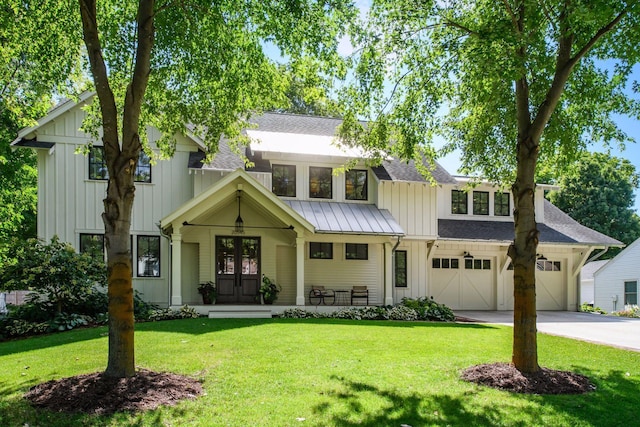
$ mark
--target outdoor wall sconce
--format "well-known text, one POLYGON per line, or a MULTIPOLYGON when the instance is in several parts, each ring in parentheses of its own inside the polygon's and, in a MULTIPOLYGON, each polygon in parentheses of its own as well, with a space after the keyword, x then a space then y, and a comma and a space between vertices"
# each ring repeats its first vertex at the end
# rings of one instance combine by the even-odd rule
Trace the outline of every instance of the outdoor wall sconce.
POLYGON ((241 216, 240 208, 241 200, 241 194, 242 190, 237 190, 238 213, 238 215, 235 221, 234 232, 236 234, 243 234, 244 232, 244 224, 243 220, 241 216))
POLYGON ((463 255, 463 258, 467 260, 470 260, 474 258, 469 252, 465 251, 463 255))
POLYGON ((545 261, 548 259, 542 254, 536 254, 537 260, 545 261))

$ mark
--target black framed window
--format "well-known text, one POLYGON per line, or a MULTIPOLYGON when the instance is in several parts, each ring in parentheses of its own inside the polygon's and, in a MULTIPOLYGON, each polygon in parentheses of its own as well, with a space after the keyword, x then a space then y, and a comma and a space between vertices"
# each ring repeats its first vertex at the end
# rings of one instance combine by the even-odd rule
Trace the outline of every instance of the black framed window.
POLYGON ((94 146, 90 148, 88 159, 89 163, 89 180, 107 180, 109 176, 106 163, 104 148, 100 146, 94 146))
POLYGON ((407 251, 403 250, 397 250, 394 255, 395 259, 394 258, 395 263, 394 264, 395 268, 394 272, 395 276, 395 287, 408 287, 407 276, 407 251))
POLYGON ((367 200, 368 174, 367 170, 350 170, 345 173, 345 197, 349 200, 367 200))
POLYGON ((345 258, 351 260, 368 260, 368 244, 363 244, 345 243, 345 258))
POLYGON ((151 160, 149 156, 142 150, 139 155, 139 156, 134 175, 134 181, 137 182, 151 183, 151 160))
POLYGON ((468 214, 468 209, 467 196, 466 192, 459 190, 452 190, 451 195, 451 210, 452 214, 468 214))
POLYGON ((624 305, 638 305, 638 300, 637 296, 638 292, 638 285, 637 281, 625 281, 624 284, 625 293, 624 298, 624 305))
POLYGON ((555 272, 561 271, 561 262, 559 261, 554 261, 544 260, 539 259, 537 262, 536 266, 538 271, 557 271, 555 272))
POLYGON ((104 241, 104 234, 86 234, 82 233, 84 234, 80 234, 80 253, 90 253, 92 257, 100 259, 104 259, 105 250, 104 241))
POLYGON ((510 216, 510 197, 509 193, 502 192, 498 192, 494 194, 494 216, 510 216))
POLYGON ((272 165, 272 192, 278 196, 289 197, 296 197, 296 169, 295 165, 272 165))
MULTIPOLYGON (((105 156, 104 147, 100 146, 93 146, 89 152, 89 180, 108 180, 109 176, 105 156)), ((141 150, 134 174, 134 181, 149 183, 151 182, 151 158, 143 151, 141 150)))
POLYGON ((309 167, 309 196, 312 198, 319 198, 332 199, 332 169, 324 167, 309 167))
POLYGON ((137 277, 160 277, 160 236, 153 236, 137 235, 137 277))
POLYGON ((432 258, 432 268, 439 269, 459 269, 459 258, 432 258))
POLYGON ((489 215, 489 192, 477 191, 473 191, 473 215, 489 215))
POLYGON ((317 242, 310 242, 310 259, 333 259, 333 243, 317 242))
POLYGON ((491 260, 487 259, 465 259, 465 269, 482 270, 491 270, 491 260))

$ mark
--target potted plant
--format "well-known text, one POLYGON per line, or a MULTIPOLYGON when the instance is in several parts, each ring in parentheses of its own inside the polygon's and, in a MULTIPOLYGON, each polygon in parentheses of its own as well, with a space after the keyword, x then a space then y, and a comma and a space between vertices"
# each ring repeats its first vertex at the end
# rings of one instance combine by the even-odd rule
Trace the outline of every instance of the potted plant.
POLYGON ((215 303, 216 295, 216 284, 211 281, 206 282, 202 283, 198 286, 198 291, 202 296, 204 304, 211 304, 215 303))
POLYGON ((277 296, 281 289, 281 287, 274 282, 265 275, 262 275, 262 283, 259 292, 262 296, 264 304, 272 304, 277 298, 277 296))

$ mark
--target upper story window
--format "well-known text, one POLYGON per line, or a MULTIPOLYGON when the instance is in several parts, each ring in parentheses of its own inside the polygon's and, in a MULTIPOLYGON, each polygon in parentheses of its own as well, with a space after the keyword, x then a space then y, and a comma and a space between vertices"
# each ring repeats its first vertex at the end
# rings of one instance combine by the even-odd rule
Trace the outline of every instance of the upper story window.
POLYGON ((466 192, 459 190, 452 190, 451 195, 451 210, 452 214, 467 214, 468 212, 467 196, 466 192))
POLYGON ((345 196, 347 200, 367 200, 368 173, 367 170, 350 170, 345 173, 345 196))
MULTIPOLYGON (((89 152, 89 180, 108 180, 109 178, 104 151, 104 147, 100 146, 92 146, 89 152)), ((149 183, 151 182, 151 165, 149 156, 143 151, 141 150, 134 174, 134 181, 149 183)))
POLYGON ((345 243, 345 258, 351 260, 368 260, 368 244, 363 244, 345 243))
POLYGON ((332 169, 325 167, 309 167, 309 196, 312 198, 319 198, 332 199, 332 169))
POLYGON ((278 196, 289 197, 296 197, 296 169, 295 165, 274 165, 272 167, 272 192, 278 196))
POLYGON ((477 191, 473 191, 473 215, 489 215, 489 192, 477 191))
POLYGON ((494 195, 494 216, 510 216, 510 200, 509 193, 503 192, 496 192, 494 195))

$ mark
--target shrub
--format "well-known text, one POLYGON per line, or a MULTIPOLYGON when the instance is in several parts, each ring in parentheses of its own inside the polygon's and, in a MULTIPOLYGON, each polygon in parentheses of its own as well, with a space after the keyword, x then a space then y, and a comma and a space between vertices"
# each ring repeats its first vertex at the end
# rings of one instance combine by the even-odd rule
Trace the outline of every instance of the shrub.
POLYGON ((408 298, 403 298, 400 304, 413 309, 417 312, 419 320, 455 321, 455 316, 452 310, 444 304, 439 304, 432 298, 420 298, 416 299, 408 298))
POLYGON ((580 311, 583 312, 589 313, 608 314, 604 310, 599 307, 594 307, 593 305, 585 303, 582 303, 580 307, 580 311))
POLYGON ((67 313, 58 313, 52 320, 48 322, 49 328, 47 330, 51 332, 56 331, 61 331, 70 330, 82 326, 86 326, 93 322, 93 320, 90 316, 82 315, 74 313, 69 314, 67 313))
POLYGON ((640 318, 640 307, 636 305, 632 305, 634 306, 626 306, 624 310, 613 312, 610 314, 612 315, 620 317, 635 318, 640 318))
POLYGON ((201 315, 193 308, 186 305, 177 310, 168 308, 164 309, 155 309, 150 312, 148 320, 152 321, 169 320, 178 319, 193 318, 197 318, 201 315))
POLYGON ((30 289, 39 293, 39 299, 51 302, 54 306, 57 313, 71 312, 70 307, 79 302, 82 296, 90 292, 96 284, 106 284, 106 268, 101 259, 94 258, 88 253, 78 254, 70 244, 61 241, 55 235, 48 244, 40 240, 30 239, 25 242, 10 247, 8 257, 11 261, 0 267, 0 282, 6 290, 30 289))

